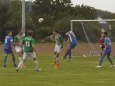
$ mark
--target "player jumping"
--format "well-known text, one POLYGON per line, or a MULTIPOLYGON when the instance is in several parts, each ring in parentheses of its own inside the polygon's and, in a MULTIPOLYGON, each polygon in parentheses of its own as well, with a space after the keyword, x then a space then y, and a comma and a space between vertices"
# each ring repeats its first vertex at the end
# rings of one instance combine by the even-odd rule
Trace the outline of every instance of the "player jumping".
POLYGON ((99 63, 97 67, 99 68, 103 67, 102 64, 105 57, 106 55, 109 61, 113 68, 115 65, 113 63, 111 55, 111 50, 112 52, 111 45, 111 39, 109 37, 107 32, 104 32, 105 37, 104 42, 104 48, 102 52, 102 55, 100 56, 99 63))
POLYGON ((36 71, 40 71, 42 69, 39 68, 37 58, 36 59, 37 55, 36 57, 37 52, 35 44, 35 39, 32 37, 33 33, 34 32, 30 31, 27 33, 27 36, 25 36, 22 42, 23 42, 23 48, 24 46, 23 55, 23 60, 20 61, 17 68, 16 69, 17 72, 20 70, 25 61, 27 57, 32 57, 33 60, 35 65, 36 65, 35 68, 36 71))
POLYGON ((4 46, 4 54, 5 52, 4 61, 4 65, 2 66, 7 67, 7 63, 6 65, 8 55, 12 55, 12 58, 14 67, 18 66, 16 64, 16 58, 14 54, 13 49, 14 44, 13 41, 12 32, 10 30, 8 33, 7 31, 7 36, 5 37, 4 46))
POLYGON ((54 54, 55 55, 54 62, 54 66, 58 68, 60 67, 60 55, 59 57, 62 47, 63 49, 63 38, 61 34, 57 31, 54 31, 52 35, 51 34, 52 37, 51 38, 55 39, 55 43, 54 54))
POLYGON ((76 47, 77 43, 77 40, 75 34, 71 31, 67 32, 66 34, 68 37, 70 43, 69 44, 66 51, 63 59, 66 59, 68 55, 70 60, 71 58, 71 50, 76 47))

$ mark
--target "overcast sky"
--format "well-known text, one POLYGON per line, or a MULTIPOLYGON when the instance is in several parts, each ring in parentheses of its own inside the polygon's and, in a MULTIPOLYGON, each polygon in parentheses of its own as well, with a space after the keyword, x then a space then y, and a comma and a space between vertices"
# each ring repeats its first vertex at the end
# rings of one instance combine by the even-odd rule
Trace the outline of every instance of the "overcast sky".
POLYGON ((71 1, 75 4, 79 4, 82 5, 80 4, 88 5, 94 7, 98 9, 106 10, 107 11, 114 12, 115 14, 115 0, 73 0, 71 1))

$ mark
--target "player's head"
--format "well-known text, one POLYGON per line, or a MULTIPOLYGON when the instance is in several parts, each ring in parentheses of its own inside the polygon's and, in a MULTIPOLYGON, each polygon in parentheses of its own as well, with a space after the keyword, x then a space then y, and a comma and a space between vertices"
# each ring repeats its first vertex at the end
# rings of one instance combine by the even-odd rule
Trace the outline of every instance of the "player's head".
POLYGON ((23 34, 22 30, 20 33, 19 31, 19 35, 23 35, 23 34))
POLYGON ((105 37, 109 36, 108 35, 108 33, 106 32, 104 32, 105 37))
POLYGON ((70 29, 67 33, 66 31, 66 35, 68 35, 72 33, 72 31, 70 29))
POLYGON ((55 35, 59 33, 59 31, 55 30, 53 32, 54 36, 55 35))
POLYGON ((105 33, 104 35, 105 32, 101 32, 101 37, 104 38, 105 37, 105 33))
POLYGON ((33 31, 28 31, 27 34, 27 36, 33 36, 33 31))
POLYGON ((13 34, 13 32, 11 31, 7 31, 7 35, 8 35, 12 36, 13 34))

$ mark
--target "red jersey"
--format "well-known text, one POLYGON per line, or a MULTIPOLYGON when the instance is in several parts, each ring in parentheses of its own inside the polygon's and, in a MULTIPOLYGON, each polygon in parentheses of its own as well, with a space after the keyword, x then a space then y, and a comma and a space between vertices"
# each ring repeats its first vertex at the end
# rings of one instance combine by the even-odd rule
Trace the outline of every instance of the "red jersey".
POLYGON ((104 47, 104 40, 106 39, 101 37, 99 40, 99 44, 100 43, 102 50, 104 47))

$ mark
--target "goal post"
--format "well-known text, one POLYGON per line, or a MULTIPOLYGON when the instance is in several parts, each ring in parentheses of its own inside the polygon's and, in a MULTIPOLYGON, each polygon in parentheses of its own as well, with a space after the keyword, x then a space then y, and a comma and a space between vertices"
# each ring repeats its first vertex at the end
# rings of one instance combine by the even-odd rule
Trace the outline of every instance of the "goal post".
POLYGON ((26 12, 25 7, 26 3, 25 0, 21 0, 22 6, 22 24, 21 33, 22 31, 25 35, 26 23, 26 17, 25 10, 26 12))

